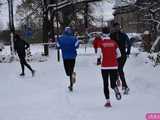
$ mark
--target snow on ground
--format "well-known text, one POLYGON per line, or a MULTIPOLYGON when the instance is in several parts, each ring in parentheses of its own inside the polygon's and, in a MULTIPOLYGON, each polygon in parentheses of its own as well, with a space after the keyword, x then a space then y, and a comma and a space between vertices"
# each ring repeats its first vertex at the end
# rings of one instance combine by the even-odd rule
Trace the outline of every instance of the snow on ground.
MULTIPOLYGON (((132 49, 132 54, 127 61, 125 68, 127 81, 131 91, 130 95, 124 96, 121 101, 117 101, 114 96, 113 91, 111 93, 111 99, 113 107, 108 109, 103 106, 105 103, 104 94, 103 96, 102 80, 100 72, 100 68, 95 65, 96 61, 95 56, 93 53, 93 49, 87 48, 85 54, 85 50, 81 48, 78 52, 79 54, 77 58, 76 70, 77 74, 77 81, 73 93, 69 92, 67 88, 69 81, 64 72, 62 60, 58 64, 56 57, 56 51, 53 49, 50 50, 50 55, 47 62, 40 63, 36 62, 32 62, 30 63, 36 71, 36 76, 32 78, 30 72, 26 69, 26 75, 24 78, 17 76, 20 72, 20 66, 18 62, 6 63, 0 64, 0 120, 108 120, 145 120, 146 113, 155 112, 160 112, 160 101, 159 103, 160 95, 160 88, 159 73, 160 67, 152 67, 152 64, 149 63, 145 53, 141 53, 136 57, 137 53, 138 53, 137 49, 132 49)), ((32 46, 32 52, 42 51, 42 47, 38 46, 32 46)))

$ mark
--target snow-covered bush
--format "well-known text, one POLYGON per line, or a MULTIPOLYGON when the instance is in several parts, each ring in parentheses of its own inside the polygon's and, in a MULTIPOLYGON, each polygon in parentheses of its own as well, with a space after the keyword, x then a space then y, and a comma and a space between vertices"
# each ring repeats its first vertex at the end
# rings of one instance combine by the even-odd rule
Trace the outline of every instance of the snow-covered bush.
POLYGON ((151 44, 152 40, 151 33, 149 31, 145 31, 143 35, 142 45, 141 46, 145 52, 150 52, 152 46, 152 42, 151 44))
MULTIPOLYGON (((45 56, 43 56, 42 51, 42 50, 41 46, 37 45, 32 46, 32 49, 27 49, 26 52, 26 60, 29 62, 43 62, 47 61, 47 57, 45 56)), ((0 63, 10 63, 14 61, 19 61, 19 59, 17 53, 12 56, 10 53, 10 46, 4 46, 4 47, 3 51, 0 51, 0 63)))
POLYGON ((14 61, 14 57, 10 55, 0 55, 0 63, 12 63, 10 62, 14 61))
POLYGON ((37 62, 43 62, 47 61, 47 57, 42 55, 41 53, 36 53, 32 55, 26 57, 27 61, 32 62, 30 61, 37 62))
POLYGON ((156 53, 153 53, 148 56, 149 59, 153 62, 154 66, 160 65, 160 52, 156 53))
MULTIPOLYGON (((47 61, 47 57, 44 56, 40 53, 35 53, 35 54, 28 56, 26 56, 26 60, 29 62, 43 62, 47 61)), ((19 59, 17 55, 14 56, 14 57, 10 55, 0 55, 0 63, 11 63, 13 61, 19 61, 19 59)))

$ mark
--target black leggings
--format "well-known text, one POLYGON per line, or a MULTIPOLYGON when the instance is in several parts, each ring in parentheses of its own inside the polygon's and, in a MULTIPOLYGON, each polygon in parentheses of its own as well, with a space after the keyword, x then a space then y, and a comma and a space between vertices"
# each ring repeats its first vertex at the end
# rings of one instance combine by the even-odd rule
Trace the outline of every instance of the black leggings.
POLYGON ((123 69, 126 62, 127 58, 126 56, 123 56, 119 58, 118 61, 118 72, 122 83, 122 87, 128 88, 126 87, 128 87, 126 82, 125 75, 123 69))
POLYGON ((64 62, 64 66, 65 70, 67 76, 71 76, 73 74, 75 65, 75 59, 69 59, 62 61, 64 62))
POLYGON ((62 61, 64 62, 64 66, 66 74, 66 75, 70 77, 70 87, 73 87, 72 75, 74 71, 75 63, 75 59, 69 59, 62 61))
POLYGON ((110 98, 109 93, 109 82, 108 79, 110 75, 110 84, 112 89, 116 88, 117 87, 116 83, 117 77, 117 70, 102 70, 104 69, 101 70, 102 74, 103 82, 104 90, 104 94, 106 99, 109 99, 110 98))
POLYGON ((18 55, 19 57, 22 70, 22 73, 24 73, 24 72, 25 67, 24 69, 25 65, 32 73, 33 71, 33 70, 30 65, 26 62, 25 57, 25 55, 18 55))

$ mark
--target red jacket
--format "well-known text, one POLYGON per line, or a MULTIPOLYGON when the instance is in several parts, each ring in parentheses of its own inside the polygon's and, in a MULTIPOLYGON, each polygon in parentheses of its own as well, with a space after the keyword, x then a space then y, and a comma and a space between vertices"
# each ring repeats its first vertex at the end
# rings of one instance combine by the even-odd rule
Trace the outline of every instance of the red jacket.
POLYGON ((101 55, 102 57, 102 61, 101 65, 102 69, 118 69, 118 65, 117 58, 121 56, 121 54, 119 48, 117 44, 114 40, 112 40, 109 38, 105 38, 101 41, 100 46, 100 48, 98 48, 98 53, 99 59, 101 55))
POLYGON ((93 42, 93 47, 96 48, 94 49, 99 48, 100 44, 102 39, 100 38, 98 38, 96 37, 93 42))

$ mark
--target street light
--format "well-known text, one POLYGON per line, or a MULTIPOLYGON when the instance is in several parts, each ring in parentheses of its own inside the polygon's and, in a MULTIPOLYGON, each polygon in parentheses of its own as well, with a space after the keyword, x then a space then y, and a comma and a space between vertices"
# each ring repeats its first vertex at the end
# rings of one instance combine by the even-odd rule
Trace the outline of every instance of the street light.
POLYGON ((13 57, 14 53, 14 35, 15 31, 14 24, 13 9, 13 0, 8 0, 8 4, 9 14, 9 21, 10 33, 11 47, 11 54, 13 57))
MULTIPOLYGON (((48 43, 48 11, 47 7, 48 3, 48 0, 42 0, 43 6, 43 41, 44 43, 48 43)), ((49 55, 48 45, 46 44, 44 44, 44 55, 47 56, 49 55)))

